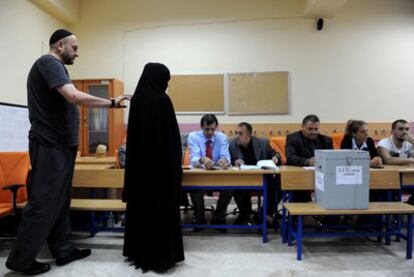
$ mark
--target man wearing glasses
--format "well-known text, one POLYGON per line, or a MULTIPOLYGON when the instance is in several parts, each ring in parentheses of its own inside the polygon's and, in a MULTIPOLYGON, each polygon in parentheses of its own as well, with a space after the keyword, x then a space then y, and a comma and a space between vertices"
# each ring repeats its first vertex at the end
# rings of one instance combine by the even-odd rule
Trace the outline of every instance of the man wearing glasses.
MULTIPOLYGON (((206 114, 201 119, 200 124, 201 130, 190 133, 187 140, 190 157, 190 164, 194 167, 202 167, 208 170, 220 168, 221 169, 227 169, 230 164, 229 144, 226 135, 221 132, 216 132, 216 128, 218 127, 218 121, 215 115, 211 114, 206 114)), ((225 216, 229 202, 230 202, 234 191, 224 190, 219 192, 220 194, 216 209, 212 220, 212 224, 225 224, 225 216)), ((196 190, 190 193, 194 211, 193 224, 205 224, 204 207, 203 191, 196 190)), ((195 227, 194 231, 200 231, 201 229, 195 227)), ((224 233, 226 229, 218 229, 224 233)))
MULTIPOLYGON (((414 164, 414 150, 413 146, 414 142, 414 136, 410 132, 409 124, 406 120, 400 119, 393 122, 392 125, 391 136, 390 136, 379 141, 378 146, 378 152, 383 160, 384 164, 399 165, 403 165, 414 164)), ((407 203, 414 205, 414 198, 413 193, 408 200, 407 203)))

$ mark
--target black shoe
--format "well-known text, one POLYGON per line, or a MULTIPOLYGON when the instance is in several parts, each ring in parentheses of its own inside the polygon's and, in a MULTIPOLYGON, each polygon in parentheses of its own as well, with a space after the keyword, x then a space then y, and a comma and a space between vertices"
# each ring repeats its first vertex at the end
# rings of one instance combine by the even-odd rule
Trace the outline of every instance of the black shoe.
POLYGON ((356 222, 356 228, 370 227, 371 226, 376 224, 376 220, 375 218, 371 216, 372 217, 366 216, 358 216, 356 222))
POLYGON ((65 257, 56 259, 56 265, 61 266, 65 265, 76 260, 79 260, 89 256, 91 253, 91 249, 75 249, 73 252, 65 257))
POLYGON ((341 223, 341 217, 339 216, 325 216, 324 218, 323 216, 322 223, 324 225, 337 225, 341 223))
POLYGON ((6 262, 6 267, 11 270, 23 273, 25 275, 36 275, 44 273, 50 270, 50 264, 46 263, 41 263, 34 260, 30 267, 28 269, 20 271, 21 270, 17 270, 7 265, 7 263, 6 262))
POLYGON ((248 215, 244 215, 240 214, 235 220, 233 224, 236 225, 244 225, 248 224, 249 220, 249 216, 248 215))
MULTIPOLYGON (((224 218, 213 217, 211 224, 216 225, 225 225, 226 223, 224 218)), ((216 230, 222 233, 227 233, 227 229, 223 228, 217 228, 216 230)))
MULTIPOLYGON (((194 217, 192 221, 192 224, 203 225, 207 224, 206 223, 206 220, 205 219, 201 219, 194 217)), ((203 230, 204 230, 204 228, 196 227, 197 228, 193 228, 193 232, 199 232, 203 230)))
POLYGON ((266 219, 267 221, 267 228, 269 228, 273 229, 277 231, 277 230, 279 226, 279 224, 278 219, 272 216, 268 215, 266 219))

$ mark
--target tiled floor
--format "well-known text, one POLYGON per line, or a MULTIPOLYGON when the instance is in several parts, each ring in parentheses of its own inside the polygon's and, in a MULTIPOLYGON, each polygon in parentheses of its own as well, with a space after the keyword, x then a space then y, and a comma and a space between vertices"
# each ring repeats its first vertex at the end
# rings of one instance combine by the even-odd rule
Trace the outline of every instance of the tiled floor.
MULTIPOLYGON (((263 244, 259 234, 252 232, 230 232, 226 234, 221 234, 213 230, 195 234, 190 231, 184 231, 184 239, 186 260, 175 268, 164 274, 168 276, 238 276, 318 276, 414 276, 414 261, 405 259, 405 242, 398 243, 394 242, 389 246, 377 243, 374 239, 309 239, 304 242, 304 261, 296 261, 295 247, 290 247, 280 242, 280 236, 273 233, 269 234, 269 243, 263 244)), ((75 277, 92 276, 154 276, 158 274, 151 272, 144 274, 124 261, 122 250, 123 239, 122 234, 100 232, 93 238, 88 238, 87 234, 79 233, 73 235, 73 240, 78 247, 88 247, 93 249, 93 255, 83 260, 61 267, 56 266, 52 260, 48 259, 47 249, 43 249, 39 257, 44 261, 50 261, 52 265, 51 271, 41 276, 71 276, 75 277)), ((10 272, 5 268, 4 264, 11 247, 13 240, 0 238, 0 272, 6 276, 21 276, 10 272)))

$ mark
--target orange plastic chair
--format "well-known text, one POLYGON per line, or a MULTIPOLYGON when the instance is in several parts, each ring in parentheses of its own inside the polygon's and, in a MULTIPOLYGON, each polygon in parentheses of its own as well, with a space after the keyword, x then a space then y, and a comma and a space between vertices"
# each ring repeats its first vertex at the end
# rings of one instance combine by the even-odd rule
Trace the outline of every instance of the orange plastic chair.
POLYGON ((189 150, 188 146, 187 146, 184 153, 183 164, 184 166, 188 166, 190 165, 189 150))
POLYGON ((120 167, 119 154, 119 150, 117 149, 115 149, 115 168, 116 168, 118 169, 122 167, 120 167))
POLYGON ((271 147, 281 155, 281 161, 282 165, 285 165, 287 160, 285 151, 286 137, 284 136, 275 136, 270 138, 270 143, 271 147))
POLYGON ((27 202, 27 191, 26 187, 30 164, 29 154, 26 152, 0 152, 0 217, 3 217, 16 214, 18 208, 24 207, 27 202))
POLYGON ((333 143, 334 150, 335 149, 340 149, 341 143, 344 137, 344 133, 332 133, 331 136, 333 143))

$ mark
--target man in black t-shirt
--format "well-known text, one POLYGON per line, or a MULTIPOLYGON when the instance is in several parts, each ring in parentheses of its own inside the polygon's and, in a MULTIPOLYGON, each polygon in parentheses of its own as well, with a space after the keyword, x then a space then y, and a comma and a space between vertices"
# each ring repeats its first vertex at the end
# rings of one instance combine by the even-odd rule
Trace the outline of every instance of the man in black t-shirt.
POLYGON ((77 90, 71 82, 65 66, 73 63, 78 54, 78 47, 77 38, 69 31, 61 29, 54 32, 50 39, 50 50, 48 54, 41 57, 34 63, 29 73, 27 82, 29 117, 31 128, 29 132, 29 151, 31 162, 31 182, 30 197, 27 205, 22 214, 22 220, 19 227, 15 245, 10 254, 6 263, 7 268, 30 275, 40 274, 49 270, 51 265, 44 263, 39 263, 35 259, 42 246, 46 241, 58 267, 73 261, 87 257, 92 253, 90 249, 76 249, 69 240, 70 230, 69 212, 71 197, 71 186, 78 143, 79 117, 77 105, 93 107, 122 108, 121 101, 131 98, 127 95, 122 95, 114 99, 107 99, 95 97, 77 90))

